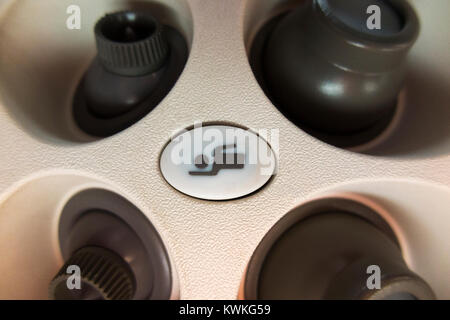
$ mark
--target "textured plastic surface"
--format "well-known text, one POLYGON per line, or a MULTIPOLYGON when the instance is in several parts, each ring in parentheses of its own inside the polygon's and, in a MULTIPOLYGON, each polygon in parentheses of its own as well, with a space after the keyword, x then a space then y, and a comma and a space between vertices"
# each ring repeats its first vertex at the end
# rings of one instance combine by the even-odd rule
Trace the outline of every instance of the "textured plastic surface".
POLYGON ((383 156, 353 153, 324 144, 299 129, 282 116, 269 101, 254 78, 246 54, 253 34, 266 18, 292 2, 250 0, 210 1, 196 0, 163 1, 169 9, 160 11, 167 17, 176 16, 179 24, 185 27, 191 48, 189 60, 178 82, 166 98, 145 118, 121 133, 94 143, 75 143, 66 138, 69 131, 63 116, 77 82, 95 53, 95 42, 91 31, 95 21, 105 13, 127 7, 123 2, 107 0, 18 0, 4 2, 0 15, 0 175, 1 204, 0 209, 0 271, 9 276, 0 278, 0 298, 46 298, 48 282, 62 264, 57 246, 51 245, 50 225, 60 213, 56 207, 40 207, 52 199, 61 201, 65 195, 60 189, 65 180, 53 179, 40 184, 23 185, 23 180, 53 169, 69 169, 77 174, 85 173, 110 182, 141 208, 162 233, 179 273, 182 299, 235 299, 248 260, 262 237, 277 220, 312 194, 333 190, 362 193, 374 198, 389 209, 391 223, 397 225, 409 266, 428 281, 439 298, 450 298, 450 264, 449 217, 450 157, 449 99, 450 75, 446 67, 449 63, 448 35, 450 2, 446 0, 412 1, 422 21, 421 35, 410 56, 405 105, 410 111, 378 152, 383 156), (197 120, 230 122, 253 128, 280 128, 280 153, 278 174, 267 187, 250 197, 226 202, 209 202, 182 195, 167 184, 159 170, 159 155, 173 132, 191 126, 197 120), (79 4, 85 16, 80 32, 65 29, 66 9, 69 4, 79 4), (17 264, 33 265, 32 270, 17 270, 17 264), (21 248, 19 257, 11 248, 21 248))

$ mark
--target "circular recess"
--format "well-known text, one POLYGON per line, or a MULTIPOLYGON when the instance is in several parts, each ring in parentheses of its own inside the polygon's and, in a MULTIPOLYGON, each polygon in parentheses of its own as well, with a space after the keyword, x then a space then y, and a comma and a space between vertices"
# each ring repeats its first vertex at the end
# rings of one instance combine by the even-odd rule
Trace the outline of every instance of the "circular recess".
POLYGON ((251 52, 250 61, 259 82, 276 107, 292 121, 314 135, 328 142, 341 147, 350 147, 362 144, 376 137, 387 127, 395 113, 396 99, 402 87, 405 70, 404 58, 417 37, 419 28, 418 19, 409 5, 402 0, 389 1, 405 16, 405 26, 400 28, 398 32, 389 32, 395 25, 392 8, 385 6, 381 7, 390 13, 383 22, 388 25, 382 35, 365 32, 366 25, 360 25, 355 29, 354 24, 360 24, 358 16, 366 14, 362 10, 365 4, 358 1, 347 1, 343 4, 330 1, 313 0, 300 5, 293 11, 272 20, 264 26, 256 37, 251 52))
MULTIPOLYGON (((125 285, 135 278, 133 299, 179 299, 179 284, 175 266, 169 256, 168 250, 148 211, 144 212, 125 198, 117 188, 95 177, 75 173, 71 171, 56 170, 49 172, 45 172, 27 178, 3 195, 0 205, 0 252, 2 256, 0 271, 7 276, 0 278, 0 299, 41 300, 49 298, 49 284, 59 275, 53 284, 61 283, 62 271, 69 273, 64 265, 72 261, 84 262, 83 258, 76 256, 81 248, 96 248, 88 254, 98 256, 99 250, 108 250, 112 255, 100 253, 103 259, 108 255, 108 259, 98 263, 106 267, 120 267, 125 285), (122 260, 129 266, 123 267, 122 260), (133 275, 128 274, 128 268, 133 275)), ((93 290, 72 292, 66 299, 102 291, 103 296, 97 298, 119 298, 105 295, 110 288, 103 287, 102 282, 96 283, 99 277, 91 278, 92 274, 86 274, 84 267, 79 273, 93 290)), ((90 270, 101 276, 100 270, 90 270)))
POLYGON ((434 295, 427 283, 409 269, 403 259, 401 251, 395 235, 388 224, 371 208, 359 202, 342 198, 323 198, 308 202, 291 211, 277 223, 266 235, 256 249, 249 263, 244 280, 244 294, 246 299, 294 299, 379 299, 408 298, 412 296, 418 299, 434 299, 434 295), (375 267, 379 270, 379 287, 372 288, 367 285, 371 273, 367 272, 375 267))
MULTIPOLYGON (((94 28, 97 21, 107 13, 122 11, 136 11, 144 14, 149 13, 157 19, 170 33, 177 32, 184 42, 185 60, 191 47, 193 36, 193 24, 189 5, 185 0, 153 1, 141 1, 137 0, 123 1, 98 0, 94 1, 74 1, 46 0, 46 5, 31 0, 12 1, 1 14, 0 25, 1 42, 0 57, 0 102, 14 121, 25 131, 34 137, 47 142, 64 144, 86 142, 105 136, 105 132, 96 132, 96 126, 86 124, 86 130, 81 130, 74 118, 73 109, 73 100, 80 81, 95 55, 95 45, 94 28), (81 14, 81 29, 75 29, 65 26, 71 15, 66 12, 74 6, 78 6, 81 14), (35 23, 35 16, 46 17, 45 23, 35 23)), ((120 120, 112 121, 111 127, 116 128, 108 133, 117 132, 119 128, 123 129, 142 118, 149 110, 144 111, 140 108, 120 120)), ((170 89, 165 91, 160 88, 148 105, 154 105, 150 109, 160 102, 170 89)), ((143 35, 141 25, 137 24, 135 29, 138 39, 143 35)), ((171 81, 166 75, 164 83, 177 81, 172 75, 171 81)), ((178 76, 184 66, 184 61, 179 67, 178 76)), ((146 28, 145 34, 151 33, 151 28, 146 28)), ((100 119, 97 127, 104 126, 100 119)), ((84 114, 81 109, 77 114, 84 114)))
POLYGON ((68 259, 75 253, 85 247, 100 247, 112 251, 128 263, 136 281, 136 288, 132 299, 170 299, 172 288, 172 272, 169 257, 163 242, 158 232, 141 211, 124 198, 110 191, 99 189, 89 189, 76 194, 66 203, 61 214, 59 225, 59 238, 61 250, 64 258, 68 259))
MULTIPOLYGON (((450 114, 447 102, 449 94, 444 88, 448 80, 441 66, 447 64, 446 58, 440 56, 433 62, 421 58, 428 55, 430 43, 441 52, 448 51, 448 44, 436 39, 434 35, 439 27, 428 14, 421 17, 422 27, 418 40, 408 55, 407 68, 404 59, 399 68, 389 67, 386 71, 403 69, 399 79, 405 75, 404 82, 387 86, 383 94, 375 93, 374 81, 387 84, 387 74, 357 80, 353 83, 346 81, 344 87, 339 84, 340 77, 328 77, 321 82, 312 100, 323 94, 331 98, 339 96, 339 92, 358 88, 375 95, 359 106, 353 105, 360 102, 354 93, 350 95, 350 103, 339 105, 349 111, 345 118, 355 110, 374 109, 365 115, 361 113, 347 123, 338 119, 344 114, 333 114, 332 104, 325 104, 325 110, 314 115, 314 111, 305 113, 310 103, 306 89, 297 88, 291 89, 298 75, 305 75, 305 79, 297 83, 302 86, 330 71, 314 63, 314 59, 303 51, 312 48, 327 60, 336 62, 338 66, 346 66, 344 57, 354 57, 347 66, 349 70, 359 70, 357 64, 361 62, 363 67, 378 67, 380 61, 369 54, 357 58, 340 46, 339 38, 329 38, 325 28, 316 34, 314 30, 303 35, 294 32, 295 28, 283 34, 293 37, 284 45, 299 49, 287 50, 285 56, 272 54, 270 58, 261 53, 270 47, 283 51, 281 30, 287 31, 288 24, 308 28, 313 25, 311 16, 304 7, 316 2, 317 21, 327 22, 322 26, 328 26, 339 34, 347 35, 350 44, 359 44, 362 50, 376 51, 394 45, 402 50, 410 46, 405 44, 417 31, 417 19, 412 8, 403 1, 373 1, 369 4, 379 6, 383 17, 383 28, 370 30, 362 24, 361 11, 363 17, 369 18, 367 1, 249 1, 245 7, 244 39, 249 61, 256 78, 265 94, 286 117, 304 131, 320 140, 335 146, 357 152, 383 156, 414 157, 429 157, 447 153, 450 149, 450 127, 446 124, 450 114), (392 98, 390 103, 374 103, 383 96, 392 98), (279 79, 287 76, 295 80, 284 83, 279 79), (265 76, 267 69, 274 68, 272 76, 265 76), (289 97, 289 92, 300 93, 298 97, 289 97), (276 67, 283 63, 288 65, 284 70, 276 67), (344 124, 341 128, 332 127, 338 122, 344 124), (385 105, 385 112, 377 112, 384 108, 374 105, 385 105), (305 41, 314 45, 302 46, 305 41)), ((414 2, 414 7, 422 7, 419 3, 414 2)))
POLYGON ((221 125, 212 125, 203 127, 198 127, 177 135, 165 147, 160 158, 160 168, 163 176, 170 185, 184 194, 201 199, 210 200, 228 200, 242 197, 250 194, 262 188, 272 177, 275 173, 276 167, 276 159, 274 150, 262 137, 251 131, 236 127, 221 125))

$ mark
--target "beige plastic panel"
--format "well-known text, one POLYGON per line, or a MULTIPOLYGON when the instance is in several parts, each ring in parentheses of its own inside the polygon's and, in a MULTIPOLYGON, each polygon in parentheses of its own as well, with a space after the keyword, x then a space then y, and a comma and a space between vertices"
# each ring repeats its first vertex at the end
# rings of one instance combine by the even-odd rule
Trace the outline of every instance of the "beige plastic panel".
POLYGON ((77 82, 95 52, 95 44, 91 29, 96 20, 104 13, 129 6, 132 0, 5 0, 0 10, 0 270, 8 285, 0 286, 0 298, 28 298, 45 297, 45 283, 61 262, 58 249, 52 236, 59 213, 57 206, 47 207, 45 203, 63 201, 64 194, 52 183, 24 183, 38 177, 57 175, 56 182, 63 184, 87 176, 119 190, 144 211, 161 232, 170 250, 179 275, 181 299, 235 299, 244 270, 255 247, 270 227, 285 213, 312 196, 334 191, 359 192, 379 202, 386 209, 391 224, 396 226, 409 264, 429 282, 440 298, 450 298, 449 259, 450 233, 450 98, 449 45, 448 37, 450 4, 449 0, 413 1, 422 20, 422 33, 410 57, 410 74, 407 81, 404 119, 383 145, 368 154, 353 153, 324 144, 295 127, 276 110, 260 89, 249 66, 246 53, 253 31, 276 10, 290 5, 292 1, 186 0, 161 1, 164 5, 140 1, 157 9, 158 16, 183 29, 191 44, 190 58, 176 86, 155 110, 135 125, 113 137, 86 143, 76 142, 84 137, 71 124, 69 116, 70 100, 77 82), (210 202, 191 198, 176 191, 165 182, 159 171, 157 158, 173 132, 190 126, 197 121, 223 121, 257 129, 280 129, 279 170, 275 179, 260 192, 246 198, 225 202, 210 202), (66 9, 69 4, 79 4, 82 10, 83 25, 80 31, 65 29, 66 9), (29 194, 39 195, 28 199, 20 190, 24 188, 37 188, 29 194), (66 182, 60 170, 70 170, 66 182))

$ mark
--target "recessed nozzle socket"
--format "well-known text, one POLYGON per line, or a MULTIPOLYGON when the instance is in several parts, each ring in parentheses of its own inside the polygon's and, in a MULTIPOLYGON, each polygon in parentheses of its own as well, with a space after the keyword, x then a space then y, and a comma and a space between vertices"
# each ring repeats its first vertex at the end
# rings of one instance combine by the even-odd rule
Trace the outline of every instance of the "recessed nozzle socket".
POLYGON ((295 300, 344 299, 348 300, 371 299, 435 299, 434 293, 425 281, 409 269, 403 258, 401 250, 394 233, 389 226, 375 211, 361 203, 346 199, 336 198, 329 198, 309 202, 287 214, 269 231, 257 248, 249 263, 244 282, 244 291, 245 299, 260 299, 267 300, 280 299, 295 300))
POLYGON ((158 232, 146 217, 133 205, 125 199, 110 191, 99 189, 88 189, 73 196, 65 206, 61 215, 59 227, 59 235, 61 251, 65 262, 49 285, 49 297, 53 299, 103 299, 107 300, 120 299, 140 300, 151 299, 170 299, 172 295, 173 275, 167 251, 158 232), (76 287, 77 281, 81 286, 76 287))

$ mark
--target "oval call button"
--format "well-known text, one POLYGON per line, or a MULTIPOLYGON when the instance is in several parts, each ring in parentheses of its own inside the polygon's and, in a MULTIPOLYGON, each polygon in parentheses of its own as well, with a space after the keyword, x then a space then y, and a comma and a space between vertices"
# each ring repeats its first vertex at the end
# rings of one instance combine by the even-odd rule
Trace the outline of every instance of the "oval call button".
POLYGON ((168 183, 179 191, 192 197, 209 200, 229 200, 245 196, 262 188, 271 178, 275 174, 276 164, 275 152, 267 142, 259 135, 252 131, 232 126, 216 125, 198 127, 180 134, 173 138, 164 149, 160 158, 160 168, 163 176, 168 183))

